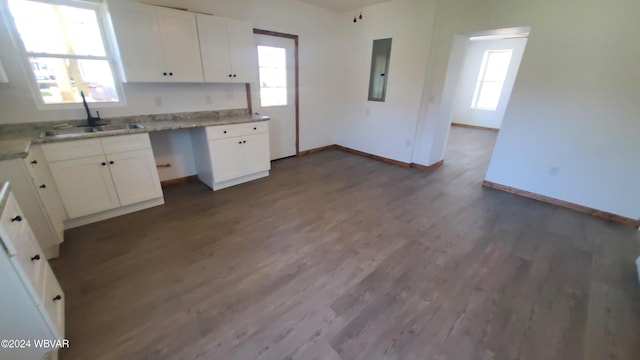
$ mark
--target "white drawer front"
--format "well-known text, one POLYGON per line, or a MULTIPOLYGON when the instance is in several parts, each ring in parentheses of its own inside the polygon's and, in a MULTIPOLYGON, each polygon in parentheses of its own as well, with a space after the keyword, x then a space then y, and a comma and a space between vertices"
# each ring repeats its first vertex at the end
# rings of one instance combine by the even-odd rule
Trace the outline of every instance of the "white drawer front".
POLYGON ((123 152, 151 148, 150 140, 148 134, 138 134, 118 136, 108 137, 100 139, 105 153, 107 154, 123 152))
POLYGON ((211 126, 206 128, 207 136, 207 140, 220 139, 234 137, 253 134, 262 133, 268 132, 268 122, 253 122, 255 123, 235 124, 227 125, 211 126))
POLYGON ((87 139, 85 140, 76 140, 50 144, 44 144, 42 147, 44 154, 48 162, 53 162, 63 160, 67 160, 87 157, 99 155, 103 154, 102 147, 99 139, 87 139))
POLYGON ((47 170, 47 166, 46 159, 43 153, 41 146, 37 145, 32 145, 29 151, 28 155, 24 160, 26 166, 32 178, 36 179, 41 178, 46 174, 47 170))
POLYGON ((41 306, 40 304, 41 310, 58 338, 64 338, 64 318, 65 296, 56 278, 49 265, 46 264, 44 273, 44 291, 41 306))
POLYGON ((31 284, 35 293, 32 294, 36 303, 40 303, 43 293, 44 288, 43 284, 44 280, 44 272, 47 262, 46 257, 39 247, 33 234, 26 222, 21 233, 17 235, 18 249, 15 259, 31 284))
POLYGON ((241 124, 242 128, 242 131, 243 135, 249 135, 263 133, 267 133, 268 131, 268 122, 260 122, 258 123, 253 123, 241 124))
POLYGON ((13 194, 9 193, 5 207, 0 218, 0 224, 3 233, 2 240, 9 252, 9 256, 13 256, 17 253, 19 245, 18 243, 18 235, 23 232, 26 221, 24 214, 20 208, 13 194))

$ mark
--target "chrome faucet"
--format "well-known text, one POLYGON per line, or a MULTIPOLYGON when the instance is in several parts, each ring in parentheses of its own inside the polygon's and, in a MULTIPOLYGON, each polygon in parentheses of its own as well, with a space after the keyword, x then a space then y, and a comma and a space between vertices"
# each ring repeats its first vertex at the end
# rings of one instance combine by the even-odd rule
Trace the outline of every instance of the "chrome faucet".
POLYGON ((91 114, 90 110, 85 98, 83 91, 80 91, 81 96, 82 98, 83 104, 87 114, 87 118, 88 126, 93 127, 97 126, 102 125, 99 111, 96 111, 97 116, 95 117, 91 114))

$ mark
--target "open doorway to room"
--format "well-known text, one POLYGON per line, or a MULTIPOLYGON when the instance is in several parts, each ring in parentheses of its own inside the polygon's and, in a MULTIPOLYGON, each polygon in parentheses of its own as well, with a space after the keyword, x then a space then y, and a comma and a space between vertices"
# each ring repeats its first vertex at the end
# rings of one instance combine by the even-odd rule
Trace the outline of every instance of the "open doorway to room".
POLYGON ((494 145, 505 114, 531 29, 524 27, 488 31, 456 36, 450 58, 445 87, 450 93, 449 122, 452 126, 448 133, 447 146, 445 150, 445 161, 450 165, 458 164, 466 169, 473 167, 483 173, 487 168, 494 145))

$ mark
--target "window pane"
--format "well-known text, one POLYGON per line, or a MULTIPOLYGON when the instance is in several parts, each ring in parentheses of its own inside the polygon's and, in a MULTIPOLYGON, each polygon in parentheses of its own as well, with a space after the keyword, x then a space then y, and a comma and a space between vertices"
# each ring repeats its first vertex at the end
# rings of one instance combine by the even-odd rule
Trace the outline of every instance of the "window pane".
POLYGON ((486 70, 484 76, 484 81, 504 81, 506 77, 512 55, 512 51, 511 50, 507 51, 493 51, 489 53, 488 59, 486 65, 486 70))
POLYGON ((500 99, 504 82, 484 82, 481 86, 476 104, 476 108, 491 110, 496 110, 500 99))
POLYGON ((287 105, 287 92, 286 88, 260 88, 261 105, 262 107, 277 106, 282 106, 287 105))
POLYGON ((105 56, 105 50, 95 10, 66 6, 41 3, 32 1, 16 0, 10 0, 9 3, 11 12, 15 20, 16 26, 27 52, 38 53, 105 56))
POLYGON ((287 87, 286 54, 286 48, 263 46, 258 46, 259 68, 261 107, 276 106, 280 106, 287 105, 287 87))
POLYGON ((45 104, 73 103, 81 102, 80 91, 84 91, 88 102, 115 102, 119 101, 113 80, 113 75, 108 61, 104 60, 65 59, 53 58, 40 58, 30 57, 29 59, 42 97, 45 104))

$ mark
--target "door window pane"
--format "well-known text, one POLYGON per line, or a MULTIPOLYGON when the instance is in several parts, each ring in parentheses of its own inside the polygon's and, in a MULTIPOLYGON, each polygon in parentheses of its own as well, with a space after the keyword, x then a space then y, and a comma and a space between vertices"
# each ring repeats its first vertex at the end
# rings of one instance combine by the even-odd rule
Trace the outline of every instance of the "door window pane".
POLYGON ((259 71, 260 87, 260 98, 262 107, 277 106, 283 106, 287 105, 287 88, 286 55, 286 49, 284 48, 265 46, 258 46, 259 71))

